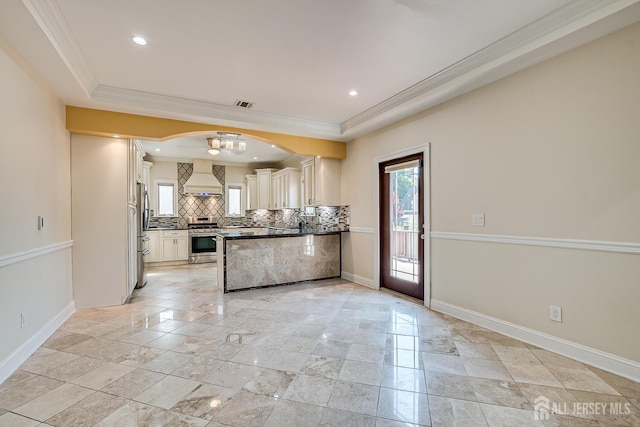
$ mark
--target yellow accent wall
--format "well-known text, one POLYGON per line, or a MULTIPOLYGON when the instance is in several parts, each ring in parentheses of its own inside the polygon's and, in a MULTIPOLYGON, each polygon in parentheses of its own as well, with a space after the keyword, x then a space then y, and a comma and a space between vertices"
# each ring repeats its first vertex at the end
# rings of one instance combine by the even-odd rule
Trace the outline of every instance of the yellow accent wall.
POLYGON ((346 146, 345 142, 253 130, 210 124, 169 119, 70 106, 66 106, 66 122, 67 130, 74 134, 79 134, 111 137, 117 133, 120 137, 162 141, 173 138, 190 135, 217 132, 226 132, 239 133, 251 138, 272 144, 290 153, 305 156, 321 156, 326 158, 341 159, 346 158, 346 146))

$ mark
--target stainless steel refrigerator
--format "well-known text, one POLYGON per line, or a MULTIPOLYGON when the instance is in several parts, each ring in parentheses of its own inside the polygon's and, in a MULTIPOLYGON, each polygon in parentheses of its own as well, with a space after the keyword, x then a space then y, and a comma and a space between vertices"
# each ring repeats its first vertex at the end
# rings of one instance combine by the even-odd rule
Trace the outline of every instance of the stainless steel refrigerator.
POLYGON ((141 288, 145 286, 147 281, 144 265, 144 256, 149 255, 149 250, 144 248, 144 242, 150 240, 146 232, 148 230, 149 222, 149 199, 147 190, 144 184, 139 183, 137 186, 137 211, 138 215, 137 228, 137 279, 136 288, 141 288))

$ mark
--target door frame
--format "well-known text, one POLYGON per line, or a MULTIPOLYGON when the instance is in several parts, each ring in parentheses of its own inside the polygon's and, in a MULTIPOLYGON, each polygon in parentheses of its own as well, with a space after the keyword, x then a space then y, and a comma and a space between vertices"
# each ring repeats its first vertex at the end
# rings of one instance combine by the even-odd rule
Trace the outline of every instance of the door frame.
POLYGON ((424 249, 424 306, 429 308, 431 304, 431 294, 430 243, 430 150, 430 143, 427 144, 413 147, 387 154, 375 157, 373 167, 375 224, 374 231, 375 248, 374 275, 374 284, 379 291, 380 287, 380 255, 381 251, 380 244, 380 198, 379 194, 380 190, 379 169, 380 163, 414 154, 423 154, 423 178, 424 198, 423 202, 424 216, 424 223, 425 227, 423 231, 425 238, 423 241, 424 249))

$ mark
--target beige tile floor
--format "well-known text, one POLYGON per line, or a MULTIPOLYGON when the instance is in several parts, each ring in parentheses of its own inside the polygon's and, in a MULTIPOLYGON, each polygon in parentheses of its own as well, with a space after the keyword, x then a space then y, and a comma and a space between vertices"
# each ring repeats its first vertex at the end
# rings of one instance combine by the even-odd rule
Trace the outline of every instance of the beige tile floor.
POLYGON ((387 292, 377 292, 340 279, 222 295, 215 282, 215 272, 210 265, 159 268, 150 272, 148 285, 135 293, 129 304, 118 307, 78 311, 0 387, 0 426, 72 426, 87 425, 110 426, 382 426, 387 427, 421 425, 446 426, 579 426, 640 425, 640 384, 621 378, 465 322, 432 312, 413 302, 387 292), (567 412, 540 422, 534 418, 533 404, 540 395, 567 412))

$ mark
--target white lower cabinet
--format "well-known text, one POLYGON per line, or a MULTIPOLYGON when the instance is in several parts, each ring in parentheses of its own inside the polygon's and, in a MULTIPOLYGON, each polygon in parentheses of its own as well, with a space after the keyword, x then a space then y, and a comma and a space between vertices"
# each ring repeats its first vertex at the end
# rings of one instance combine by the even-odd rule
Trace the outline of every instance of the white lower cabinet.
POLYGON ((161 231, 162 235, 160 248, 163 250, 159 261, 184 261, 188 260, 188 231, 184 230, 173 230, 169 231, 161 231))
POLYGON ((151 230, 145 232, 149 239, 148 241, 144 242, 144 249, 147 249, 150 253, 143 259, 147 262, 157 262, 161 261, 160 235, 160 231, 155 231, 151 230))
POLYGON ((146 262, 182 261, 188 260, 188 230, 150 230, 145 233, 150 238, 145 243, 144 248, 149 250, 149 254, 145 258, 146 262))

